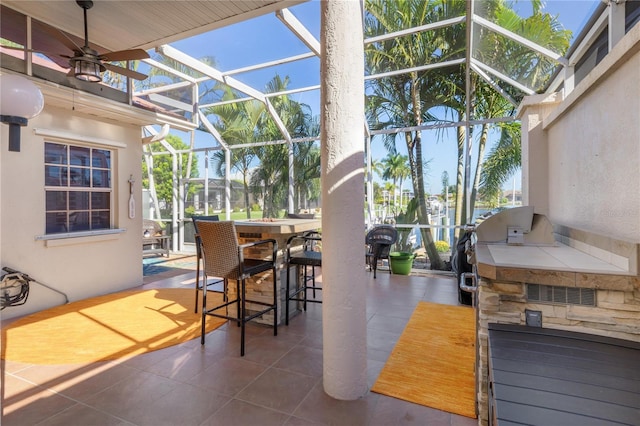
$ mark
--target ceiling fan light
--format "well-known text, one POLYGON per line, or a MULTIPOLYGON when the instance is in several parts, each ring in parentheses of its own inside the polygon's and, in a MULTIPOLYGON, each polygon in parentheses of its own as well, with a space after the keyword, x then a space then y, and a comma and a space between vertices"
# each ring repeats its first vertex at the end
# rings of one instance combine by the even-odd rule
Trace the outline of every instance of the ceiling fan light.
POLYGON ((85 81, 94 83, 102 81, 101 72, 101 64, 97 62, 79 59, 74 62, 74 75, 77 79, 85 81))

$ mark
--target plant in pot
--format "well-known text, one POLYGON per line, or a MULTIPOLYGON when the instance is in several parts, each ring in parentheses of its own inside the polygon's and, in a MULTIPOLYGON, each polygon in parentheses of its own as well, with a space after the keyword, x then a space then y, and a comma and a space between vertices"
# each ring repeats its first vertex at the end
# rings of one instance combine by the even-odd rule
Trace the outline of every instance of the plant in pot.
POLYGON ((414 253, 410 252, 399 251, 389 252, 390 267, 393 274, 406 275, 410 274, 413 266, 413 262, 416 256, 414 253))
MULTIPOLYGON (((411 228, 398 227, 398 239, 394 247, 395 250, 389 253, 389 261, 391 270, 394 274, 409 275, 413 266, 413 262, 416 256, 413 251, 413 245, 409 240, 409 236, 411 232, 411 228)), ((407 206, 406 212, 402 212, 396 216, 396 224, 413 224, 417 223, 417 200, 414 198, 410 200, 407 206)))

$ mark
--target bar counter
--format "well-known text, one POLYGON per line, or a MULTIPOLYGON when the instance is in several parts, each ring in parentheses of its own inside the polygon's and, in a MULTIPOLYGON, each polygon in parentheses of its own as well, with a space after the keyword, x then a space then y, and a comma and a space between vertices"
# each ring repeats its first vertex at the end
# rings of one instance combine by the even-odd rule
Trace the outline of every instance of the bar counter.
POLYGON ((254 219, 256 220, 236 221, 235 226, 239 233, 256 233, 281 236, 282 235, 288 235, 299 234, 306 231, 319 229, 321 226, 321 219, 254 219))
MULTIPOLYGON (((301 234, 306 231, 317 230, 321 229, 321 219, 293 219, 285 218, 283 219, 261 219, 237 221, 235 223, 239 243, 243 244, 265 239, 276 239, 278 246, 278 273, 276 278, 278 282, 277 289, 278 295, 278 313, 279 319, 278 324, 284 323, 284 308, 286 277, 285 273, 295 273, 296 268, 292 267, 289 272, 284 269, 284 256, 287 239, 293 235, 301 234)), ((268 272, 246 280, 246 291, 250 298, 256 300, 263 300, 267 303, 272 300, 272 273, 268 272)), ((245 252, 246 256, 263 258, 271 255, 271 249, 263 247, 263 253, 259 249, 245 252)), ((269 325, 273 325, 272 312, 256 319, 257 322, 269 325)), ((290 309, 290 315, 297 312, 296 302, 291 302, 290 309)), ((228 286, 231 298, 235 297, 235 286, 228 286)), ((253 308, 249 304, 247 308, 250 312, 253 308)), ((294 275, 291 282, 295 282, 294 275)))

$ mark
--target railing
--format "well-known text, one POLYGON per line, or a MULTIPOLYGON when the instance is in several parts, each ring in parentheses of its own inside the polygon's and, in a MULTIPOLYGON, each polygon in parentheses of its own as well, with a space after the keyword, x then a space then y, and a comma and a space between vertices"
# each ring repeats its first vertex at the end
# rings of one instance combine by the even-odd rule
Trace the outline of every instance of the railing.
MULTIPOLYGON (((448 237, 453 229, 466 230, 473 225, 441 225, 431 224, 427 225, 421 224, 392 224, 395 228, 411 230, 416 228, 418 229, 441 230, 446 231, 448 237)), ((195 242, 193 226, 191 218, 186 218, 176 223, 183 234, 178 249, 180 251, 184 250, 184 244, 194 244, 195 242)), ((174 235, 172 221, 163 219, 162 221, 166 225, 165 232, 166 235, 174 235)), ((450 238, 440 238, 440 239, 448 242, 453 250, 453 245, 454 241, 450 238)), ((365 230, 376 225, 370 224, 365 224, 365 230)), ((437 239, 437 235, 434 235, 434 239, 437 239)), ((177 238, 177 235, 173 237, 177 238)))

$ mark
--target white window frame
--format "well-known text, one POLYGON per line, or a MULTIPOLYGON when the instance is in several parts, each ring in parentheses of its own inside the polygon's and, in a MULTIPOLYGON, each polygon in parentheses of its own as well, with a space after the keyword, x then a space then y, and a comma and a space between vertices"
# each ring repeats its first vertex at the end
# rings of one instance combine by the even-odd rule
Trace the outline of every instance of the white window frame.
POLYGON ((114 202, 113 185, 113 160, 115 152, 107 147, 56 141, 45 140, 45 208, 46 222, 45 231, 46 235, 65 233, 84 232, 113 228, 113 206, 114 202), (56 193, 64 194, 64 206, 49 208, 49 196, 56 193), (60 147, 62 161, 47 162, 51 147, 60 147), (82 151, 83 164, 74 161, 74 152, 82 151), (50 219, 50 215, 60 218, 58 230, 50 219), (50 175, 57 175, 60 183, 56 184, 48 181, 50 175), (81 218, 78 223, 74 226, 74 218, 81 218), (104 160, 96 160, 102 153, 104 160), (74 199, 79 205, 74 208, 73 203, 74 199))
MULTIPOLYGON (((46 233, 46 219, 44 226, 45 234, 35 236, 35 240, 55 240, 72 238, 77 239, 80 237, 99 237, 100 239, 109 238, 109 235, 125 233, 126 229, 115 228, 115 216, 117 212, 115 203, 116 199, 117 167, 117 162, 118 148, 126 148, 126 144, 119 142, 104 139, 89 137, 85 137, 75 134, 62 131, 38 128, 33 130, 35 134, 46 137, 43 142, 76 147, 110 151, 111 153, 110 164, 108 169, 110 174, 110 184, 109 188, 101 188, 99 192, 109 192, 109 227, 89 230, 66 232, 46 233)), ((44 185, 45 195, 47 191, 58 190, 61 188, 72 188, 69 186, 65 187, 61 187, 49 185, 44 185)), ((52 163, 46 163, 43 157, 43 168, 52 163)), ((88 187, 83 187, 78 189, 81 190, 88 187)), ((46 205, 44 212, 46 216, 46 205)))

